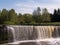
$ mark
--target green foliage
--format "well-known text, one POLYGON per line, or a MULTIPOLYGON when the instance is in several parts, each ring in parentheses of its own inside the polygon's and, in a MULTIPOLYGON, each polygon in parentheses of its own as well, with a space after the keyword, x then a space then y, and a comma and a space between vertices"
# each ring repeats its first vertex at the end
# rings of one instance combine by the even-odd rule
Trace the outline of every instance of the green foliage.
POLYGON ((0 23, 3 24, 5 20, 6 21, 8 17, 8 11, 5 9, 3 9, 1 13, 0 14, 1 14, 0 19, 0 23))
POLYGON ((10 21, 5 21, 4 24, 9 25, 15 25, 17 23, 10 21))
POLYGON ((14 9, 11 9, 8 13, 9 17, 8 15, 9 19, 7 20, 14 22, 18 21, 17 20, 17 15, 14 9))
POLYGON ((42 13, 40 7, 37 7, 37 9, 33 11, 33 14, 20 14, 22 13, 17 14, 14 9, 6 10, 7 9, 2 9, 2 11, 0 11, 0 24, 15 25, 26 24, 39 24, 48 22, 55 21, 56 20, 57 22, 60 18, 60 9, 57 10, 59 11, 55 10, 54 9, 54 14, 52 16, 45 7, 42 11, 42 13))
POLYGON ((34 22, 39 23, 41 23, 42 19, 41 21, 41 15, 34 15, 33 18, 34 22))
POLYGON ((17 20, 18 24, 24 24, 25 23, 24 18, 25 20, 24 16, 24 14, 23 16, 20 12, 18 16, 17 14, 17 18, 18 22, 17 20))
POLYGON ((41 11, 40 7, 37 7, 37 10, 34 10, 33 15, 33 20, 37 23, 41 23, 42 19, 41 21, 41 11))
POLYGON ((17 24, 17 15, 14 9, 12 9, 8 11, 5 9, 3 9, 1 13, 0 20, 0 24, 17 24))
POLYGON ((32 15, 28 14, 24 14, 24 19, 25 23, 30 23, 34 20, 32 20, 32 15))
POLYGON ((51 17, 47 9, 45 9, 47 8, 43 9, 42 14, 42 22, 50 22, 51 21, 51 17))

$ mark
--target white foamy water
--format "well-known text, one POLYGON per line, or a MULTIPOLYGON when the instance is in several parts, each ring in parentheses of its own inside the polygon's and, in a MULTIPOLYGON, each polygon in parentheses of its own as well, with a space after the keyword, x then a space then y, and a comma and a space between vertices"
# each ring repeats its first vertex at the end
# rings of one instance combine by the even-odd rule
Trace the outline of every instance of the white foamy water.
MULTIPOLYGON (((17 44, 25 43, 34 42, 40 45, 42 45, 40 44, 44 42, 49 44, 52 45, 58 45, 59 42, 60 44, 60 38, 48 38, 50 39, 45 39, 33 40, 28 40, 20 41, 9 43, 7 44, 14 44, 19 45, 17 44), (57 42, 58 42, 58 43, 57 44, 57 42)), ((44 43, 44 45, 45 45, 45 44, 44 43)))

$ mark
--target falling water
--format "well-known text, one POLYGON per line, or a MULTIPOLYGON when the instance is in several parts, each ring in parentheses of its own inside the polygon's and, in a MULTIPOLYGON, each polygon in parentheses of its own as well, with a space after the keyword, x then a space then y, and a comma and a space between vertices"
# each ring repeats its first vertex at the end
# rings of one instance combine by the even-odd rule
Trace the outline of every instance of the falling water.
MULTIPOLYGON (((13 37, 13 41, 16 41, 15 32, 14 28, 12 27, 8 27, 7 25, 8 32, 9 34, 9 29, 12 33, 13 37)), ((9 37, 8 40, 10 40, 9 37)))
POLYGON ((59 28, 59 26, 13 26, 11 25, 11 26, 8 26, 10 30, 12 31, 14 40, 18 41, 18 40, 31 40, 31 39, 33 40, 33 39, 45 39, 45 38, 52 38, 53 37, 52 35, 53 35, 53 31, 55 34, 54 34, 56 37, 59 37, 59 34, 58 34, 58 28, 59 28), (55 32, 54 31, 55 31, 55 32))
POLYGON ((33 30, 33 26, 7 26, 9 27, 8 30, 11 30, 13 34, 14 41, 24 40, 28 40, 33 37, 30 36, 32 36, 33 30))
MULTIPOLYGON (((39 45, 44 45, 45 43, 48 43, 49 41, 50 45, 53 45, 53 44, 51 44, 52 40, 55 40, 53 42, 59 40, 58 42, 60 41, 60 38, 59 37, 60 37, 60 32, 59 31, 60 30, 60 26, 22 26, 21 24, 20 26, 16 26, 16 25, 9 25, 9 26, 7 26, 7 29, 8 29, 8 33, 10 33, 10 30, 12 35, 13 35, 13 42, 18 43, 18 44, 22 42, 23 43, 27 41, 27 44, 28 42, 32 42, 32 43, 35 42, 35 43, 38 43, 39 45), (56 39, 56 38, 59 38, 59 39, 56 39), (55 39, 56 39, 56 40, 55 39), (30 41, 29 41, 30 40, 30 41), (43 44, 42 44, 43 43, 43 44)), ((13 44, 13 43, 10 43, 10 44, 13 44)), ((46 45, 49 45, 49 44, 46 44, 46 45)), ((21 44, 22 45, 22 44, 21 44)))

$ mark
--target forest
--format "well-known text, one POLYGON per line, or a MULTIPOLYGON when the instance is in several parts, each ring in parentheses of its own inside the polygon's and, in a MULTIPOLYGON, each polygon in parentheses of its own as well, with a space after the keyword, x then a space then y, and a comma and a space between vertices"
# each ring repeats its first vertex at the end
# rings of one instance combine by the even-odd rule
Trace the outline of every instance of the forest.
POLYGON ((11 10, 4 9, 0 10, 0 24, 15 25, 28 24, 35 24, 48 23, 58 22, 59 24, 60 20, 60 11, 59 7, 57 11, 55 8, 53 14, 48 12, 48 10, 49 9, 45 8, 41 10, 40 7, 36 7, 38 8, 36 9, 31 13, 33 14, 26 13, 24 14, 20 13, 16 13, 14 9, 9 9, 11 10), (42 11, 42 12, 41 13, 41 11, 42 11))

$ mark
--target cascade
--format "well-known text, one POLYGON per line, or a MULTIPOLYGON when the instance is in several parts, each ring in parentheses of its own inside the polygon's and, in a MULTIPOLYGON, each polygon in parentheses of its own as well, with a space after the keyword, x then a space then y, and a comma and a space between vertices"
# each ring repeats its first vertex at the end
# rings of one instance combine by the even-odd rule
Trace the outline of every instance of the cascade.
MULTIPOLYGON (((60 40, 59 36, 60 37, 60 26, 25 26, 25 25, 20 25, 20 26, 19 25, 18 26, 17 25, 9 25, 7 27, 8 34, 14 35, 12 36, 13 37, 13 42, 12 43, 7 43, 12 45, 12 44, 20 44, 20 45, 35 45, 36 44, 36 45, 60 45, 58 44, 60 40), (54 42, 55 41, 55 42, 54 42), (57 42, 58 42, 58 43, 57 42), (31 44, 30 44, 31 43, 31 44), (54 44, 53 44, 54 43, 54 44)), ((8 38, 8 40, 12 40, 10 39, 11 37, 8 38)))

